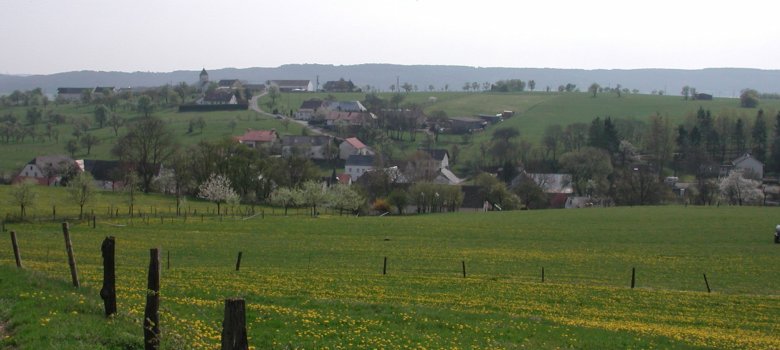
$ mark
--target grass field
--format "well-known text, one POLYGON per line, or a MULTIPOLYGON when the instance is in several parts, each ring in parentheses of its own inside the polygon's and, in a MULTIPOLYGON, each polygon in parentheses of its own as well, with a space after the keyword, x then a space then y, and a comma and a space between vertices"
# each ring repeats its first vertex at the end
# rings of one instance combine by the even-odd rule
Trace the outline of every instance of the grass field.
MULTIPOLYGON (((295 123, 289 123, 286 127, 279 120, 269 117, 260 115, 252 111, 208 112, 204 113, 192 112, 180 113, 173 109, 163 109, 153 114, 163 119, 170 127, 180 143, 185 146, 195 144, 203 140, 214 141, 233 136, 242 135, 247 128, 258 129, 270 129, 274 128, 282 135, 289 134, 297 135, 301 134, 301 126, 295 123), (207 124, 202 133, 196 128, 193 133, 187 133, 190 120, 203 117, 207 124), (231 128, 230 122, 235 120, 235 128, 231 128)), ((0 159, 0 171, 10 171, 15 172, 21 169, 25 164, 38 155, 67 154, 65 147, 69 139, 75 138, 71 135, 73 128, 69 122, 57 127, 59 134, 59 141, 51 140, 46 140, 42 142, 28 138, 22 143, 0 143, 0 151, 3 155, 0 159)), ((117 139, 112 129, 107 126, 100 128, 94 122, 93 111, 95 106, 63 105, 48 107, 69 117, 85 117, 92 121, 94 125, 88 132, 96 136, 101 140, 100 144, 94 147, 89 155, 83 148, 75 154, 75 159, 114 159, 110 152, 117 139)), ((0 115, 10 111, 23 122, 27 108, 18 107, 0 110, 0 115)), ((135 111, 124 111, 120 109, 116 112, 129 122, 139 117, 135 111)), ((45 123, 37 126, 38 133, 45 131, 45 123)), ((119 131, 119 136, 124 135, 126 128, 122 127, 119 131)))
POLYGON ((247 299, 250 343, 255 349, 298 349, 408 348, 412 349, 633 348, 779 348, 780 282, 777 272, 777 247, 770 238, 780 210, 772 207, 649 207, 447 214, 403 217, 343 217, 326 215, 318 218, 271 216, 244 220, 208 217, 203 221, 174 219, 127 222, 123 219, 100 218, 96 228, 74 222, 71 232, 83 288, 66 287, 69 276, 59 223, 9 224, 8 229, 17 231, 27 275, 15 271, 9 242, 0 246, 0 315, 7 320, 8 335, 2 344, 23 349, 79 349, 90 343, 92 348, 140 348, 149 247, 160 247, 164 261, 170 251, 172 267, 163 269, 161 323, 165 348, 218 349, 224 298, 238 296, 247 299), (119 315, 110 321, 102 321, 100 243, 108 234, 117 238, 119 315), (241 271, 234 271, 236 254, 243 251, 241 271), (630 289, 631 268, 636 268, 636 289, 630 289), (702 274, 706 273, 713 292, 707 293, 702 274), (382 275, 383 257, 388 259, 387 275, 382 275), (467 277, 462 277, 461 262, 466 263, 467 277), (541 281, 541 268, 545 268, 545 283, 541 281))

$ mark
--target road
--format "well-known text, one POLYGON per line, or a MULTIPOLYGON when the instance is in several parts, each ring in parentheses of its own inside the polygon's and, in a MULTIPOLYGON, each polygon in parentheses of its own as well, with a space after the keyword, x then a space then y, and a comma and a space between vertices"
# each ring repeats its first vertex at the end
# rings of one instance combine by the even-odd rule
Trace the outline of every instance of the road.
POLYGON ((267 116, 274 118, 280 117, 299 124, 303 127, 309 130, 311 134, 320 135, 325 135, 335 137, 323 130, 309 125, 306 121, 298 120, 282 115, 276 115, 263 111, 259 106, 258 101, 261 97, 265 95, 265 92, 261 94, 254 96, 250 99, 249 106, 250 109, 262 115, 267 116))

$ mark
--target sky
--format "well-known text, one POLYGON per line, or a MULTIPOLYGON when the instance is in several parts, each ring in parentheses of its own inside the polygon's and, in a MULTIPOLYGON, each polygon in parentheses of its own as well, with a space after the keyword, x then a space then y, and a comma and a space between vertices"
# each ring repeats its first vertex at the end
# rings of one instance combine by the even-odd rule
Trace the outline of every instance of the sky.
POLYGON ((623 0, 562 1, 550 0, 491 0, 469 1, 447 0, 209 0, 144 0, 120 1, 74 0, 0 0, 0 74, 47 74, 79 70, 165 72, 180 70, 261 67, 308 63, 343 65, 370 63, 449 65, 492 67, 611 69, 663 68, 695 69, 729 67, 768 69, 780 69, 780 1, 623 0))

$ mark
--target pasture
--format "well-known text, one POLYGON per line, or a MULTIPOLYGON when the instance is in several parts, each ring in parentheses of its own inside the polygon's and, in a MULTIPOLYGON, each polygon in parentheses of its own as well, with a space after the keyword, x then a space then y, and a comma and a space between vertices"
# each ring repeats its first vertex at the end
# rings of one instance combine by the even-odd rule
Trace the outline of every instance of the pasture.
POLYGON ((27 274, 15 271, 10 242, 0 245, 0 315, 8 321, 5 342, 21 349, 51 348, 48 344, 64 344, 57 348, 140 348, 149 248, 159 247, 163 258, 161 320, 163 347, 168 348, 217 349, 219 344, 224 299, 238 296, 247 300, 249 342, 255 349, 311 349, 396 348, 425 349, 621 348, 779 348, 780 280, 777 273, 778 249, 771 237, 780 208, 667 206, 449 214, 401 217, 269 216, 248 219, 207 217, 203 221, 171 217, 129 223, 126 218, 98 218, 96 229, 85 223, 72 223, 71 234, 83 286, 76 290, 68 286, 69 274, 59 222, 8 224, 7 230, 16 230, 27 274), (97 294, 102 282, 100 243, 107 236, 116 236, 119 314, 109 321, 102 320, 102 303, 97 294), (240 271, 234 271, 238 251, 243 253, 240 271), (636 288, 630 288, 631 269, 636 268, 636 288), (706 273, 713 293, 708 293, 702 277, 706 273), (386 275, 382 274, 384 256, 388 262, 386 275), (170 253, 170 269, 165 262, 170 253))

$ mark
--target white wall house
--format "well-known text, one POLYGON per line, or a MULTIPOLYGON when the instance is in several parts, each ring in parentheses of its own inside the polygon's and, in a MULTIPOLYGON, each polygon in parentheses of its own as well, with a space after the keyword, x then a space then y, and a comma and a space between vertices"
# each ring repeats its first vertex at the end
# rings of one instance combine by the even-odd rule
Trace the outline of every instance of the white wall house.
POLYGON ((352 181, 354 181, 364 174, 374 169, 374 157, 370 155, 350 155, 347 160, 345 165, 346 173, 351 176, 352 181))

